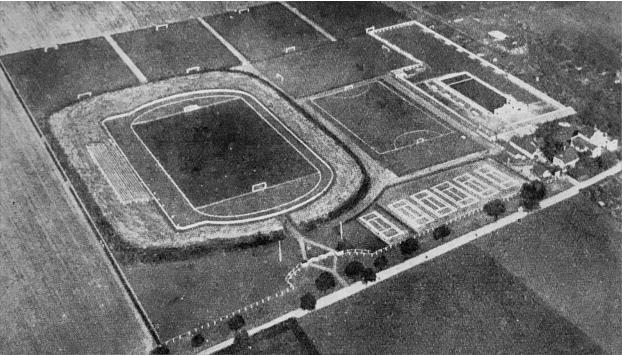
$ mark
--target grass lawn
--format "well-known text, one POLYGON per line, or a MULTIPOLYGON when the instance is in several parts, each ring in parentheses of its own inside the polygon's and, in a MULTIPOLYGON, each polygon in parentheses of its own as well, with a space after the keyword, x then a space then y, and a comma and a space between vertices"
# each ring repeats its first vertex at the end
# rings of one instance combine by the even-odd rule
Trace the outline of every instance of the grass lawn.
POLYGON ((105 92, 111 91, 138 84, 138 81, 113 49, 103 37, 98 37, 77 42, 61 44, 58 50, 50 49, 46 54, 42 48, 6 55, 0 58, 10 77, 29 109, 42 127, 47 116, 77 101, 77 96, 82 93, 91 92, 93 96, 105 92))
MULTIPOLYGON (((133 288, 150 318, 158 330, 160 336, 165 340, 186 332, 204 323, 210 322, 252 303, 286 288, 285 276, 301 259, 296 244, 282 242, 283 262, 278 261, 278 242, 273 242, 265 245, 243 249, 215 251, 207 255, 180 261, 149 263, 140 263, 124 266, 126 274, 133 288)), ((227 327, 224 321, 221 327, 227 327)))
POLYGON ((279 3, 273 3, 261 6, 251 7, 248 12, 241 13, 231 12, 205 18, 210 25, 230 43, 251 61, 258 61, 282 55, 286 48, 294 46, 296 51, 306 49, 329 40, 319 33, 315 29, 279 3))
POLYGON ((480 239, 475 243, 478 247, 494 257, 496 261, 518 278, 562 315, 574 323, 604 349, 611 353, 619 353, 622 346, 622 276, 620 272, 622 256, 622 238, 615 220, 604 210, 584 196, 578 196, 526 218, 521 223, 509 226, 489 236, 480 239))
POLYGON ((324 2, 292 2, 291 4, 329 33, 339 39, 344 39, 365 34, 365 29, 373 26, 379 28, 406 21, 407 19, 401 14, 380 2, 342 2, 338 1, 324 2))
POLYGON ((385 74, 391 70, 412 64, 409 60, 394 52, 383 52, 381 43, 368 36, 350 39, 346 41, 332 42, 314 47, 305 51, 299 51, 261 62, 255 63, 255 67, 269 79, 289 94, 295 97, 302 97, 350 84, 385 74))
POLYGON ((366 146, 378 154, 382 154, 416 144, 417 139, 433 140, 453 131, 434 118, 434 116, 419 105, 413 102, 382 81, 365 84, 349 90, 318 98, 313 100, 314 104, 349 132, 355 136, 361 144, 366 146))
POLYGON ((500 95, 479 82, 472 79, 449 85, 454 89, 486 109, 490 112, 494 113, 494 110, 505 105, 507 101, 506 98, 500 95))
POLYGON ((253 184, 265 182, 270 186, 276 185, 315 173, 314 167, 248 105, 242 99, 239 98, 220 103, 189 113, 181 113, 171 117, 131 126, 136 133, 194 206, 202 206, 250 192, 253 184))
POLYGON ((187 68, 198 66, 201 71, 232 67, 240 64, 236 57, 231 53, 207 30, 196 19, 187 21, 168 24, 168 28, 163 28, 156 31, 154 27, 150 27, 138 30, 116 34, 112 36, 119 45, 128 55, 145 76, 151 81, 185 74, 187 68))
POLYGON ((399 276, 372 287, 346 300, 302 318, 299 322, 321 353, 360 354, 443 354, 454 353, 477 354, 508 353, 592 353, 602 351, 583 332, 545 305, 538 296, 478 248, 468 245, 422 265, 399 276))

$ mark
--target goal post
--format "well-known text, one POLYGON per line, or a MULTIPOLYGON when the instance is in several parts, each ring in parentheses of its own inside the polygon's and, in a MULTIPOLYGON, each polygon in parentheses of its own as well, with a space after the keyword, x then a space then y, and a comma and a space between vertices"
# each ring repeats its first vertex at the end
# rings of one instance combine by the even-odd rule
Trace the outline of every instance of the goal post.
POLYGON ((198 66, 194 66, 196 67, 191 67, 186 69, 186 74, 189 74, 194 72, 198 72, 200 71, 200 67, 198 66))
POLYGON ((155 31, 159 31, 163 29, 168 29, 168 23, 166 24, 155 25, 155 31))
POLYGON ((267 186, 267 182, 263 182, 259 183, 252 185, 252 192, 260 192, 266 190, 267 186))
POLYGON ((292 46, 285 48, 284 52, 285 54, 293 52, 297 49, 296 48, 295 46, 292 46))
POLYGON ((80 100, 84 98, 90 98, 92 96, 92 92, 84 92, 86 93, 81 93, 77 95, 77 100, 80 100))

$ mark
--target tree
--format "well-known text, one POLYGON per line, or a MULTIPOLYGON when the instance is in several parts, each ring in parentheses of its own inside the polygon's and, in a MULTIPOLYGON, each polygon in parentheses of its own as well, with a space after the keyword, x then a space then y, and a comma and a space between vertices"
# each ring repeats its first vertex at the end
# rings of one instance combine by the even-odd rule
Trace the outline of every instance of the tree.
POLYGON ((240 328, 244 327, 245 323, 245 322, 244 318, 239 314, 235 314, 228 322, 228 326, 230 330, 235 331, 239 330, 240 328))
POLYGON ((316 286, 319 291, 324 292, 336 286, 335 278, 334 277, 330 272, 324 271, 318 277, 315 281, 316 286))
POLYGON ((232 347, 233 353, 235 353, 245 349, 250 349, 250 337, 248 333, 245 329, 241 329, 241 330, 235 332, 234 341, 232 347))
POLYGON ((447 225, 443 224, 433 230, 433 238, 436 240, 442 239, 450 235, 451 234, 451 230, 447 225))
POLYGON ((191 346, 194 347, 199 347, 205 343, 205 339, 203 335, 200 333, 198 333, 194 335, 191 340, 191 346))
POLYGON ((362 280, 364 283, 377 281, 376 280, 376 275, 375 271, 371 268, 366 268, 361 272, 362 280))
POLYGON ((413 238, 409 238, 405 240, 400 244, 400 250, 403 255, 407 257, 409 257, 419 249, 419 244, 417 240, 413 238))
POLYGON ((357 261, 350 261, 352 262, 348 263, 344 270, 345 275, 350 279, 354 279, 361 275, 362 272, 365 268, 363 264, 357 261))
POLYGON ((160 344, 154 348, 151 352, 151 354, 156 355, 162 355, 169 354, 170 352, 169 348, 164 344, 160 344))
POLYGON ((336 251, 342 251, 350 249, 354 249, 354 248, 353 244, 346 240, 339 240, 336 247, 336 251))
POLYGON ((307 292, 301 298, 301 308, 304 310, 314 310, 316 305, 316 299, 311 293, 307 292))
POLYGON ((539 207, 539 203, 546 195, 546 186, 540 180, 535 180, 528 183, 523 183, 520 194, 521 200, 521 204, 525 209, 530 210, 535 209, 539 207))
POLYGON ((379 255, 374 261, 374 266, 378 271, 382 270, 386 268, 388 264, 388 260, 385 255, 379 255))
POLYGON ((597 158, 596 161, 601 171, 602 170, 606 170, 616 165, 618 161, 618 159, 615 153, 610 151, 606 151, 602 153, 602 155, 597 158))
POLYGON ((489 215, 489 216, 493 216, 495 220, 496 221, 500 215, 506 212, 506 207, 502 200, 496 199, 486 203, 483 207, 483 211, 489 215))

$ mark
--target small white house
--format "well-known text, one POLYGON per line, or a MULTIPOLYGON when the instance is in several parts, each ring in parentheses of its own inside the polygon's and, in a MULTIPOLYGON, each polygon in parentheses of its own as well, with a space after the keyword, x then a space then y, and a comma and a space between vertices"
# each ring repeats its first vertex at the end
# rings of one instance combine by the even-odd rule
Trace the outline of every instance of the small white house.
POLYGON ((573 168, 579 160, 579 157, 576 151, 573 147, 568 147, 564 152, 553 157, 553 164, 564 170, 568 168, 573 168))
POLYGON ((506 39, 509 36, 504 33, 500 31, 496 30, 495 30, 488 32, 488 35, 492 37, 495 41, 502 41, 506 39))
POLYGON ((610 139, 607 134, 601 131, 597 128, 595 128, 594 134, 590 137, 589 142, 598 147, 604 148, 610 151, 614 151, 618 149, 618 139, 610 139))

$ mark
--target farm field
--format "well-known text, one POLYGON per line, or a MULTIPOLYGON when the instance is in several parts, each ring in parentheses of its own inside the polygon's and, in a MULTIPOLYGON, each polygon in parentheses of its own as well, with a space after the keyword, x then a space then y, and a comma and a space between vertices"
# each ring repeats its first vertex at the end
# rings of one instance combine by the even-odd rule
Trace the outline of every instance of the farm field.
POLYGON ((315 168, 256 112, 239 97, 225 102, 217 103, 206 108, 185 114, 183 113, 167 118, 140 124, 134 124, 132 128, 194 206, 199 207, 250 192, 253 184, 265 182, 270 186, 301 178, 316 172, 315 168))
POLYGON ((365 29, 374 26, 377 28, 388 26, 408 20, 401 14, 380 2, 344 2, 340 1, 322 2, 310 2, 290 2, 291 5, 295 7, 329 33, 338 39, 345 39, 357 36, 365 35, 365 29))
POLYGON ((622 346, 622 277, 620 273, 622 256, 622 236, 619 232, 618 222, 586 196, 580 195, 548 209, 527 217, 519 224, 514 224, 478 240, 475 245, 493 257, 495 261, 519 279, 557 312, 573 323, 608 353, 618 353, 622 346))
POLYGON ((214 36, 195 19, 192 20, 168 24, 166 28, 161 28, 149 27, 129 32, 114 34, 113 38, 147 78, 151 81, 186 74, 187 68, 198 67, 198 71, 221 69, 235 66, 240 64, 236 57, 225 48, 214 36))
POLYGON ((385 52, 378 41, 367 36, 354 38, 344 41, 332 42, 314 47, 305 51, 299 51, 257 63, 253 65, 270 80, 290 95, 299 98, 336 88, 385 74, 391 70, 412 64, 409 60, 394 52, 385 52))
POLYGON ((265 5, 253 7, 247 12, 240 13, 236 12, 231 12, 204 18, 208 23, 221 35, 247 58, 252 61, 259 61, 284 54, 286 48, 295 47, 295 51, 303 50, 317 45, 328 40, 312 27, 282 5, 278 3, 274 3, 265 5))
MULTIPOLYGON (((436 115, 430 112, 419 103, 394 87, 381 79, 358 85, 350 89, 339 91, 330 95, 320 95, 309 100, 318 112, 334 122, 360 146, 365 152, 398 175, 402 175, 486 149, 470 138, 452 128, 436 115)), ((422 100, 427 100, 410 91, 408 95, 422 100)))
POLYGON ((2 56, 0 60, 6 69, 12 81, 34 117, 38 120, 41 128, 45 129, 44 119, 51 114, 70 104, 78 101, 78 95, 89 92, 94 96, 101 93, 111 91, 138 84, 138 81, 113 49, 103 37, 99 37, 76 42, 59 45, 58 50, 50 49, 46 52, 42 49, 38 49, 2 56))
POLYGON ((521 354, 530 353, 601 353, 602 349, 573 324, 562 317, 541 298, 522 283, 521 279, 513 276, 484 252, 470 244, 462 247, 366 290, 348 299, 316 312, 301 319, 300 324, 317 347, 320 353, 393 354, 431 354, 463 353, 476 354, 507 353, 521 354))
POLYGON ((2 284, 0 317, 3 323, 0 330, 4 353, 29 354, 52 352, 73 353, 144 353, 152 347, 152 340, 109 264, 99 244, 81 212, 69 196, 53 163, 4 75, 0 74, 0 141, 0 248, 0 284, 2 284))

